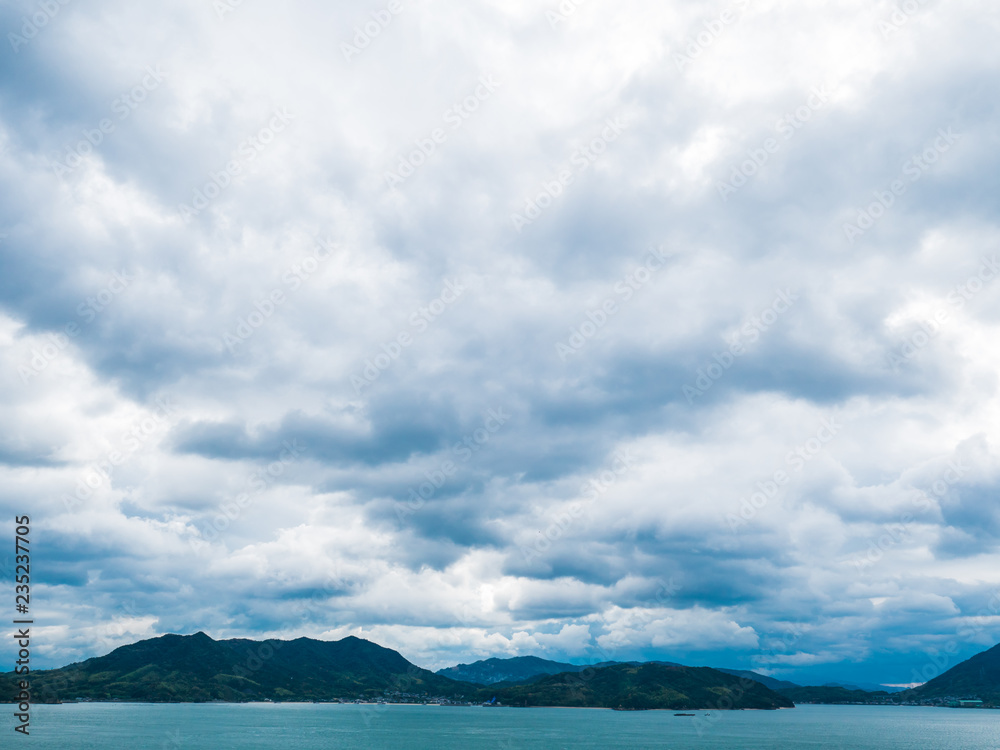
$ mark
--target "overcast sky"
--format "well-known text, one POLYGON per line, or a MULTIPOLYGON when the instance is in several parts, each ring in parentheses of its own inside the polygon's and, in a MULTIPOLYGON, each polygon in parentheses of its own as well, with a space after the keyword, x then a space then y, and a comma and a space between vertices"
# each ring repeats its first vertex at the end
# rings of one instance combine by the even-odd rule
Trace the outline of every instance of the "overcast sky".
POLYGON ((1000 640, 1000 346, 998 83, 1000 8, 989 0, 816 0, 371 2, 172 0, 161 3, 0 1, 0 494, 7 566, 13 562, 14 515, 31 515, 35 664, 54 667, 166 632, 255 637, 368 637, 431 669, 487 657, 531 654, 576 662, 642 658, 750 668, 798 681, 918 682, 1000 640))

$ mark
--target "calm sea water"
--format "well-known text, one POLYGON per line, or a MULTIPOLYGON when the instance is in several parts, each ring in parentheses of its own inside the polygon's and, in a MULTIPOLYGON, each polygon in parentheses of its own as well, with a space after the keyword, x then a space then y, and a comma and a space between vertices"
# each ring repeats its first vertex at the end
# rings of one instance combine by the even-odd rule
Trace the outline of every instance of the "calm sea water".
POLYGON ((51 748, 61 750, 302 750, 342 748, 384 750, 492 750, 586 748, 757 750, 868 750, 997 750, 1000 746, 1000 711, 896 707, 804 706, 782 711, 698 712, 696 717, 676 717, 670 712, 617 712, 605 710, 406 706, 382 707, 316 704, 204 704, 200 705, 85 704, 33 707, 30 738, 12 733, 13 720, 7 715, 0 748, 51 748))

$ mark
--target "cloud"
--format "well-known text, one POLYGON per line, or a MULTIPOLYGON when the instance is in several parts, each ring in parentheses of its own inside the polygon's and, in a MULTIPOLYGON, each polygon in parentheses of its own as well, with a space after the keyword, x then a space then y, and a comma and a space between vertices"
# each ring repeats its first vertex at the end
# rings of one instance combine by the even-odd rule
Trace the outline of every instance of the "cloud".
POLYGON ((220 15, 209 5, 178 0, 140 11, 107 3, 68 4, 35 29, 29 4, 4 3, 0 24, 17 38, 0 52, 9 75, 0 82, 0 420, 0 505, 7 516, 32 515, 46 667, 94 655, 124 641, 167 631, 233 636, 365 635, 427 666, 528 652, 559 659, 647 658, 763 668, 782 677, 911 682, 911 666, 950 641, 965 656, 1000 638, 991 604, 997 585, 997 335, 996 104, 989 94, 1000 54, 988 38, 999 11, 987 2, 921 7, 901 22, 891 3, 630 3, 625 11, 581 3, 571 14, 526 3, 403 6, 376 36, 360 37, 374 7, 304 2, 283 10, 243 3, 220 15))

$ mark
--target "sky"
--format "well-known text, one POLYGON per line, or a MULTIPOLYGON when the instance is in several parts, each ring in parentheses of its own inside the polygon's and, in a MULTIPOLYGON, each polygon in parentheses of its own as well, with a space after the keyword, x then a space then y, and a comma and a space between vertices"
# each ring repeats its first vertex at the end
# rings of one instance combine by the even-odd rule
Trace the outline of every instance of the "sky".
POLYGON ((806 684, 832 680, 905 685, 922 682, 1000 640, 1000 264, 999 6, 986 0, 834 0, 361 2, 0 0, 0 534, 0 567, 13 601, 15 517, 30 516, 32 664, 53 668, 158 634, 205 632, 215 638, 366 637, 429 669, 480 659, 531 654, 580 663, 644 658, 750 669, 806 684))

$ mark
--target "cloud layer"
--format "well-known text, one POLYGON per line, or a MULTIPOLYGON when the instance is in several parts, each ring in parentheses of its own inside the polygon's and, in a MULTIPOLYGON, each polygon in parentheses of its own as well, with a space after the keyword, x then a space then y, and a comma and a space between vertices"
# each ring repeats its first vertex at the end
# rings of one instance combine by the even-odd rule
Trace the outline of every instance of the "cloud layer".
POLYGON ((991 3, 736 0, 728 3, 409 3, 259 3, 171 1, 154 7, 2 1, 0 27, 7 32, 0 84, 0 412, 0 503, 6 516, 31 514, 38 664, 55 667, 156 633, 205 631, 217 637, 367 636, 430 668, 491 656, 528 654, 571 660, 646 658, 755 668, 786 678, 912 682, 1000 640, 998 325, 1000 321, 997 113, 1000 11, 991 3))

